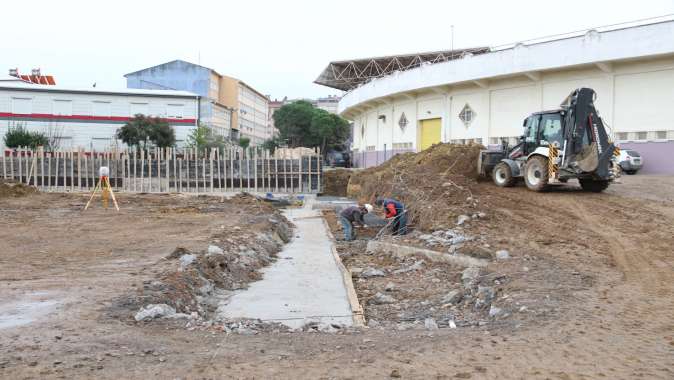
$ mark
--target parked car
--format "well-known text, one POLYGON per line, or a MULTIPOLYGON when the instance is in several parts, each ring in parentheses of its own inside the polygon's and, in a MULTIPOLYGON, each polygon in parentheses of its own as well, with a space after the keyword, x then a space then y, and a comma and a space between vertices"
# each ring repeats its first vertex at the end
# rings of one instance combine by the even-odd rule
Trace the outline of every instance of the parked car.
POLYGON ((330 151, 326 156, 326 165, 334 167, 348 167, 348 154, 344 152, 334 151, 330 151))
POLYGON ((618 162, 623 172, 630 174, 636 174, 638 170, 642 169, 643 163, 643 159, 638 152, 630 149, 625 149, 620 151, 620 154, 618 158, 618 162))

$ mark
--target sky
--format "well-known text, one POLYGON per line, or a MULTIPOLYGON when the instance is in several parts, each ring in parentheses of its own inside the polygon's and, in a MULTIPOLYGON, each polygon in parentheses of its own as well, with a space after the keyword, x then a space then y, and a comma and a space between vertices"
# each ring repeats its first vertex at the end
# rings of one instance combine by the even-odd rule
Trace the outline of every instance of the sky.
POLYGON ((305 0, 263 1, 258 0, 230 1, 119 0, 53 1, 34 0, 28 3, 17 3, 13 17, 5 5, 0 26, 3 42, 0 51, 0 70, 16 68, 25 73, 38 66, 44 74, 54 75, 58 85, 69 87, 89 87, 96 82, 97 88, 118 89, 126 87, 124 74, 180 58, 209 67, 222 74, 237 77, 273 98, 294 98, 339 95, 340 91, 312 83, 330 61, 336 60, 449 49, 452 43, 451 30, 454 25, 454 47, 493 46, 544 36, 674 13, 674 0, 612 1, 597 0, 535 1, 510 1, 345 0, 333 1, 305 0))

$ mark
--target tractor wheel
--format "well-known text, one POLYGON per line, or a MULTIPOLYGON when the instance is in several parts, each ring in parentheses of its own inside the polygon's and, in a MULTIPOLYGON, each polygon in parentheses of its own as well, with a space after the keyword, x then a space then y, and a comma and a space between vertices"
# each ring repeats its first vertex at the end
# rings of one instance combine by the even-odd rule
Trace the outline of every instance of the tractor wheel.
POLYGON ((603 191, 609 187, 609 181, 601 180, 598 181, 590 179, 580 179, 579 181, 582 188, 585 191, 593 192, 598 193, 603 191))
POLYGON ((526 185, 530 190, 537 191, 544 191, 547 187, 549 178, 548 169, 548 162, 546 157, 536 155, 530 158, 526 163, 524 177, 526 185))
POLYGON ((509 165, 504 162, 499 162, 494 168, 492 172, 493 180, 496 185, 500 187, 510 187, 514 185, 517 180, 512 176, 512 172, 509 165))

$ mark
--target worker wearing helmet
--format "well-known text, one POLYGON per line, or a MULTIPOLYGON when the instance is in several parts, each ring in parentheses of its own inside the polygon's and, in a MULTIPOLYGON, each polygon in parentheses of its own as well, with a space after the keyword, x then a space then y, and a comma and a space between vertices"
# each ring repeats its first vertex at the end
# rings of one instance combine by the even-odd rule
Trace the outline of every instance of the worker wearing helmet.
POLYGON ((390 221, 392 233, 394 235, 405 235, 407 232, 407 212, 403 204, 399 201, 395 199, 385 198, 377 198, 375 204, 384 208, 385 216, 388 219, 394 218, 390 221))
POLYGON ((340 222, 342 225, 344 233, 344 240, 351 241, 355 239, 354 224, 362 226, 366 226, 363 217, 363 216, 373 210, 373 206, 369 204, 367 204, 360 206, 351 206, 346 208, 340 212, 340 222))

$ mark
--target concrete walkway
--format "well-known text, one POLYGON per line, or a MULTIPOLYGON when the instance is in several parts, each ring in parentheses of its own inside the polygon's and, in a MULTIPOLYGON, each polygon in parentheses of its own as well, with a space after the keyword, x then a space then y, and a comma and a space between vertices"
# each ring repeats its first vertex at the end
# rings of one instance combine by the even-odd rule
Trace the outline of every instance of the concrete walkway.
POLYGON ((349 326, 353 325, 353 317, 342 275, 331 251, 332 242, 328 237, 326 226, 319 211, 311 209, 312 199, 309 200, 303 209, 284 209, 284 215, 296 225, 295 237, 279 254, 276 262, 263 270, 263 279, 250 284, 249 288, 235 294, 228 300, 220 304, 217 315, 228 318, 252 318, 283 323, 292 328, 298 328, 309 322, 317 321, 322 325, 333 323, 349 326))

